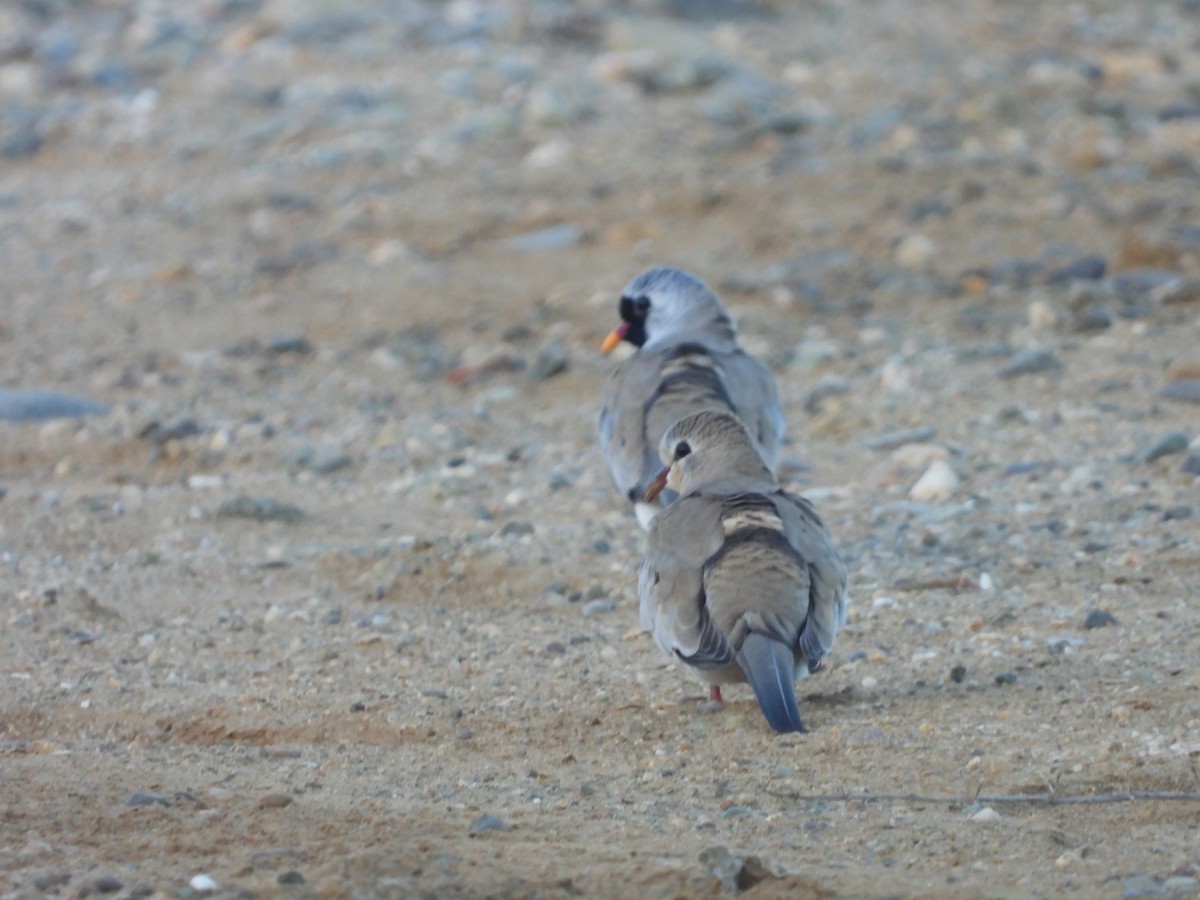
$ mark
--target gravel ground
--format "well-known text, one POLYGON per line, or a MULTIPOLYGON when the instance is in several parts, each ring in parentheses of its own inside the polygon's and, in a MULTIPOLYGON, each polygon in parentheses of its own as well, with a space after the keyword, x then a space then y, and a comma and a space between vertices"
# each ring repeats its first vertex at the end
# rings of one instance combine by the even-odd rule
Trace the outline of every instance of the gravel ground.
POLYGON ((1200 7, 1194 2, 1044 4, 995 0, 764 2, 321 2, 317 0, 22 0, 0 10, 0 896, 720 897, 1048 896, 1177 897, 1200 895, 1200 607, 1200 192, 1200 7), (851 620, 826 671, 800 685, 807 735, 773 736, 746 689, 728 691, 725 710, 703 713, 700 687, 639 630, 635 586, 642 534, 609 482, 596 448, 594 420, 612 361, 597 354, 624 282, 652 263, 687 267, 717 287, 779 382, 791 436, 783 477, 822 509, 852 572, 851 620))

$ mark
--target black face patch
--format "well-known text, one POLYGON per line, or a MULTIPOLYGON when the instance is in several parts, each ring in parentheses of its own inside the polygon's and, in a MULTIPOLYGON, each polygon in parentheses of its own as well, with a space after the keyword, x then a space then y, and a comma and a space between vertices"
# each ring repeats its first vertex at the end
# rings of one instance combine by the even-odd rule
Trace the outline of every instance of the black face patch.
POLYGON ((644 296, 637 297, 621 296, 619 306, 620 318, 630 326, 623 339, 640 348, 646 341, 645 320, 651 305, 649 298, 644 296))

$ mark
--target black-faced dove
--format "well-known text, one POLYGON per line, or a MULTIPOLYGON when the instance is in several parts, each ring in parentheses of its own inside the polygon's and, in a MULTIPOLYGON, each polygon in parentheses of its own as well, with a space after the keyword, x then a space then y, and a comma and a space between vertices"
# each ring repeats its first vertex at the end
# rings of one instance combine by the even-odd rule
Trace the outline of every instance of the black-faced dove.
MULTIPOLYGON (((674 268, 654 268, 633 279, 623 291, 618 308, 622 320, 600 348, 607 353, 624 339, 639 348, 615 370, 606 388, 598 425, 602 451, 615 484, 634 504, 640 522, 645 528, 660 507, 641 502, 646 488, 658 469, 657 444, 668 427, 685 416, 708 408, 733 412, 743 423, 769 467, 774 467, 784 424, 776 387, 769 368, 740 348, 736 328, 716 295, 700 279, 674 268)), ((675 498, 674 491, 666 491, 658 501, 665 507, 675 498)))

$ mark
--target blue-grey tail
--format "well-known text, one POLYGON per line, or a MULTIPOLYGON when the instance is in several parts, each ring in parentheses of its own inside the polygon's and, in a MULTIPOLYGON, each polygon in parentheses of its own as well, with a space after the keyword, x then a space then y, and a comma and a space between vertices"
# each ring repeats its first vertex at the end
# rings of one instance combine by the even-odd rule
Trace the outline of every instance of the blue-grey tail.
POLYGON ((745 675, 770 726, 778 733, 806 731, 799 712, 795 694, 795 663, 793 650, 782 642, 752 631, 746 638, 737 656, 737 660, 745 675))

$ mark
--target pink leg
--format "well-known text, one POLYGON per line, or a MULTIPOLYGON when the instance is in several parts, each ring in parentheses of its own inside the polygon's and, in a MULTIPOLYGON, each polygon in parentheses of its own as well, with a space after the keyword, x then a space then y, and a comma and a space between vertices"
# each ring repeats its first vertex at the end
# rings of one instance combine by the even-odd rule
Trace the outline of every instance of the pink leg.
POLYGON ((709 698, 711 702, 718 704, 724 703, 722 698, 720 685, 712 684, 709 689, 709 698))

